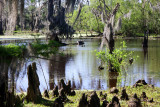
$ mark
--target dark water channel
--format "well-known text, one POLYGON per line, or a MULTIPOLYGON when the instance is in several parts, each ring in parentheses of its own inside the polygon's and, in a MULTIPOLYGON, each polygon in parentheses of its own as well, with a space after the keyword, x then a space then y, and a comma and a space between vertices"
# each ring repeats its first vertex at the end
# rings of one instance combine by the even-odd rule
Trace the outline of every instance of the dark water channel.
MULTIPOLYGON (((160 67, 159 69, 160 63, 160 40, 149 40, 149 45, 147 54, 146 52, 145 54, 141 44, 142 40, 139 39, 125 40, 127 44, 127 50, 130 51, 134 51, 134 55, 138 55, 140 57, 130 66, 128 66, 128 69, 127 74, 123 73, 122 75, 117 78, 113 79, 109 79, 110 73, 105 70, 99 71, 98 68, 99 64, 100 66, 100 61, 96 58, 94 50, 95 50, 99 49, 100 41, 102 40, 98 39, 85 39, 84 38, 85 46, 81 47, 83 46, 72 45, 60 47, 60 50, 64 52, 66 54, 64 55, 55 55, 49 58, 52 60, 39 59, 33 60, 28 61, 30 62, 26 62, 26 64, 20 72, 19 76, 15 78, 16 88, 18 93, 21 89, 26 92, 28 86, 27 73, 26 66, 32 63, 32 62, 36 62, 38 70, 37 71, 39 77, 40 83, 40 90, 43 91, 46 89, 48 84, 49 89, 53 89, 54 85, 58 85, 61 78, 63 78, 66 82, 71 79, 72 88, 77 89, 100 90, 104 90, 110 87, 115 85, 117 83, 118 86, 125 86, 133 85, 137 80, 141 79, 145 79, 148 83, 153 84, 156 86, 160 87, 160 67), (46 78, 47 85, 46 86, 45 80, 46 78), (43 77, 43 73, 44 71, 44 75, 43 77), (45 75, 45 79, 44 78, 45 75)), ((123 39, 118 39, 115 43, 115 47, 118 48, 123 39)), ((78 40, 76 39, 71 39, 73 40, 63 41, 69 43, 74 43, 78 40)))

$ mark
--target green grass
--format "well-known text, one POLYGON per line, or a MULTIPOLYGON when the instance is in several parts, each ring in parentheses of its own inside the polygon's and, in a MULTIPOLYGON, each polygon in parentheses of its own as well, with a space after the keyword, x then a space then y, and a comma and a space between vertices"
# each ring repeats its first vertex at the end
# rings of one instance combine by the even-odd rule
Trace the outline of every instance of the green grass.
MULTIPOLYGON (((148 106, 146 107, 160 107, 160 88, 155 87, 153 90, 151 87, 147 86, 141 86, 143 87, 134 88, 130 87, 126 87, 127 94, 129 95, 129 98, 133 98, 131 97, 135 94, 133 93, 137 93, 137 96, 140 98, 142 92, 146 92, 146 94, 148 98, 149 99, 153 98, 154 102, 153 103, 145 102, 142 101, 142 106, 144 107, 148 106)), ((76 90, 76 96, 67 96, 68 98, 72 103, 68 103, 70 102, 64 104, 65 107, 77 107, 80 99, 83 93, 87 94, 88 96, 89 97, 93 90, 76 90)), ((24 106, 27 107, 48 107, 52 105, 54 100, 57 98, 55 96, 54 99, 51 95, 51 91, 50 93, 50 97, 49 99, 45 98, 41 101, 40 102, 39 104, 35 104, 30 102, 31 103, 24 103, 24 106)), ((110 102, 113 96, 117 94, 111 94, 110 95, 109 90, 102 90, 103 94, 106 93, 107 93, 107 97, 106 100, 110 102)), ((128 107, 128 101, 120 100, 121 107, 128 107)), ((119 93, 117 95, 119 99, 121 95, 121 92, 122 88, 117 88, 119 89, 119 93)), ((102 101, 100 95, 99 96, 100 91, 96 91, 100 99, 100 100, 102 106, 102 101)))

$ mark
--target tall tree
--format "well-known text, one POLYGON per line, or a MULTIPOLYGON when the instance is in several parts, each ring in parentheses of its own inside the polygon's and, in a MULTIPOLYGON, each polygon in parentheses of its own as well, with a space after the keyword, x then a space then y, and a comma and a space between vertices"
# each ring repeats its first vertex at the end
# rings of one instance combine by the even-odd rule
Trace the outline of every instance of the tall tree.
POLYGON ((78 4, 80 0, 65 0, 65 7, 62 6, 61 3, 63 1, 59 0, 48 0, 48 13, 49 29, 49 34, 47 34, 47 39, 48 37, 52 40, 54 40, 58 41, 58 35, 68 35, 68 32, 71 36, 72 35, 74 31, 72 27, 67 24, 65 20, 65 16, 66 10, 75 9, 73 8, 77 1, 78 4))
POLYGON ((25 29, 24 28, 24 0, 20 0, 20 20, 21 30, 25 29))
POLYGON ((53 25, 53 0, 48 0, 48 16, 49 26, 49 30, 52 30, 53 28, 52 23, 53 25))
MULTIPOLYGON (((120 5, 119 4, 118 2, 117 4, 114 9, 114 10, 110 12, 108 17, 103 15, 103 14, 102 12, 102 17, 101 15, 103 21, 105 22, 104 33, 103 31, 103 36, 101 44, 101 50, 103 46, 105 43, 108 48, 109 48, 111 55, 114 48, 114 42, 113 35, 115 30, 114 26, 115 20, 115 16, 118 10, 120 5)), ((109 62, 109 70, 112 72, 116 71, 116 69, 114 69, 112 64, 110 60, 109 62)), ((105 14, 107 12, 105 9, 105 14)), ((104 4, 105 6, 105 3, 104 4)))
POLYGON ((144 36, 143 46, 144 48, 148 47, 148 37, 149 31, 147 25, 146 17, 145 12, 145 6, 146 0, 143 0, 142 3, 142 8, 143 22, 144 36))
POLYGON ((0 35, 3 35, 3 31, 2 22, 2 18, 3 6, 4 2, 3 4, 3 0, 0 0, 0 35))
MULTIPOLYGON (((120 5, 118 2, 113 10, 112 11, 112 7, 111 9, 106 5, 105 0, 99 0, 99 4, 98 9, 99 7, 99 12, 94 12, 96 13, 100 15, 101 15, 101 19, 104 24, 105 24, 104 27, 103 35, 100 48, 102 50, 104 44, 105 46, 106 44, 107 48, 109 48, 109 53, 112 54, 114 47, 114 40, 113 36, 116 28, 115 27, 115 16, 120 6, 120 5)), ((117 71, 116 72, 118 71, 113 67, 113 65, 111 61, 107 62, 109 63, 109 71, 113 72, 117 71)), ((120 23, 121 23, 121 21, 117 21, 120 23)), ((118 25, 120 25, 119 23, 118 25)))
POLYGON ((107 45, 110 50, 110 53, 112 53, 114 45, 114 41, 113 36, 115 29, 114 31, 115 16, 118 10, 120 5, 118 4, 120 3, 117 3, 113 11, 112 11, 108 13, 106 9, 108 9, 107 8, 107 4, 106 6, 105 2, 103 2, 104 4, 104 9, 105 9, 102 13, 101 16, 102 20, 105 24, 103 35, 103 38, 101 44, 101 50, 104 44, 106 44, 106 47, 107 45))
POLYGON ((13 33, 16 29, 17 20, 18 14, 18 6, 19 0, 9 0, 8 3, 9 7, 9 11, 8 22, 7 29, 7 33, 13 33))

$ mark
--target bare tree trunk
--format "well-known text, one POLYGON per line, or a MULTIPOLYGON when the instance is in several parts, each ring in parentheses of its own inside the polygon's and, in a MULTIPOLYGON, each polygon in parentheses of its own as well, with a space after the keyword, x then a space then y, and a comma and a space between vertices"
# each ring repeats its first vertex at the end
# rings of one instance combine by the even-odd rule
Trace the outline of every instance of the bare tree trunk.
POLYGON ((145 13, 145 4, 146 0, 141 1, 143 2, 142 5, 142 11, 143 19, 143 23, 144 35, 145 37, 146 28, 147 28, 146 24, 145 13))
POLYGON ((48 16, 49 26, 49 30, 52 30, 53 28, 53 24, 52 26, 53 22, 53 0, 48 0, 48 16))
POLYGON ((107 44, 105 45, 109 48, 110 52, 111 53, 112 53, 114 46, 114 41, 113 37, 114 31, 114 26, 115 16, 118 9, 120 5, 119 6, 118 2, 114 10, 113 9, 113 13, 112 11, 109 16, 108 15, 107 19, 104 19, 103 14, 102 17, 103 21, 106 23, 104 29, 103 36, 101 44, 101 47, 100 48, 102 49, 104 44, 107 44))
POLYGON ((142 9, 143 21, 143 25, 144 29, 143 27, 144 31, 144 40, 142 44, 143 46, 143 48, 147 48, 148 46, 148 39, 149 31, 147 25, 147 23, 145 22, 147 22, 145 18, 145 4, 146 0, 143 0, 142 9))
POLYGON ((38 29, 38 16, 35 16, 35 22, 34 27, 35 25, 35 30, 38 29))
POLYGON ((70 26, 66 23, 65 16, 65 9, 62 5, 61 7, 61 0, 48 0, 48 16, 49 28, 49 32, 47 33, 47 37, 45 38, 52 40, 54 40, 60 42, 58 38, 59 35, 67 35, 67 34, 70 30, 70 35, 73 34, 74 30, 72 29, 71 28, 71 26, 70 26), (68 29, 69 27, 70 27, 70 29, 68 29))
POLYGON ((109 88, 112 88, 117 86, 117 78, 119 74, 118 72, 109 72, 109 88))
POLYGON ((109 23, 105 25, 103 34, 103 38, 101 39, 103 39, 101 43, 101 50, 104 44, 109 48, 110 52, 111 53, 112 53, 114 45, 113 32, 113 27, 111 23, 112 22, 107 22, 109 23))
POLYGON ((24 0, 21 0, 20 9, 20 18, 21 30, 25 29, 24 28, 24 0))
POLYGON ((37 34, 39 31, 40 19, 39 15, 40 17, 40 14, 37 14, 34 16, 35 18, 34 30, 37 34))
POLYGON ((9 6, 10 5, 9 8, 11 6, 11 8, 8 19, 7 32, 8 33, 14 34, 13 33, 16 29, 17 20, 18 14, 18 0, 11 0, 11 2, 9 2, 9 6), (11 3, 12 4, 10 4, 10 3, 11 3))
POLYGON ((4 2, 3 4, 3 0, 0 0, 0 35, 3 35, 3 29, 2 22, 2 18, 3 6, 4 2))
POLYGON ((31 25, 30 23, 31 27, 31 31, 35 30, 34 29, 34 19, 33 12, 30 14, 32 14, 31 17, 31 25))
POLYGON ((0 17, 0 35, 3 35, 3 30, 2 23, 2 19, 0 17))
MULTIPOLYGON (((119 4, 118 2, 116 6, 113 11, 113 12, 110 13, 108 17, 104 17, 103 12, 102 15, 102 21, 106 22, 105 23, 104 32, 103 31, 103 36, 100 49, 102 49, 104 44, 109 48, 111 55, 114 49, 114 41, 113 36, 115 29, 114 31, 114 26, 115 16, 117 12, 117 10, 118 10, 120 5, 119 4)), ((112 63, 111 62, 111 61, 107 62, 109 63, 109 71, 114 72, 116 72, 116 68, 115 70, 112 63)), ((105 3, 104 4, 105 6, 105 3)))
POLYGON ((5 5, 6 8, 7 6, 7 2, 9 1, 5 0, 0 0, 1 1, 3 1, 3 6, 1 6, 2 8, 2 26, 4 33, 6 30, 6 29, 7 23, 6 25, 7 21, 7 16, 8 14, 3 10, 5 5))
POLYGON ((47 39, 52 40, 58 41, 59 42, 58 34, 60 33, 59 29, 60 30, 58 27, 60 23, 60 19, 62 16, 60 18, 61 13, 60 15, 61 0, 54 0, 54 2, 53 4, 53 0, 48 0, 48 15, 49 29, 49 34, 47 34, 47 39), (54 11, 53 12, 53 7, 54 7, 54 11), (54 4, 54 6, 52 5, 54 4), (53 15, 54 13, 54 17, 53 15), (57 29, 56 27, 57 25, 57 29))

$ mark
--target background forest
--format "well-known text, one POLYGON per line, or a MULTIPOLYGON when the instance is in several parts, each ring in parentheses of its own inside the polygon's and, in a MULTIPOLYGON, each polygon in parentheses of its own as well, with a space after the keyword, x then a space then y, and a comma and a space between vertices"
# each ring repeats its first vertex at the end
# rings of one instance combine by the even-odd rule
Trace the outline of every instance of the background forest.
MULTIPOLYGON (((116 34, 128 36, 143 36, 144 31, 149 30, 150 34, 159 34, 160 28, 160 2, 157 0, 80 0, 68 0, 68 2, 64 0, 53 0, 54 3, 53 8, 54 12, 52 13, 56 13, 56 2, 61 2, 61 6, 64 7, 65 15, 65 22, 69 25, 74 28, 75 31, 80 32, 90 32, 92 35, 92 32, 97 32, 98 34, 102 34, 104 29, 104 24, 101 18, 101 6, 99 5, 104 5, 104 1, 107 6, 106 7, 108 11, 112 11, 112 10, 118 2, 120 4, 120 8, 117 13, 115 20, 120 21, 121 21, 117 26, 115 22, 115 26, 119 27, 117 31, 116 30, 116 34), (75 3, 69 3, 69 1, 73 2, 75 3)), ((0 34, 12 34, 17 32, 26 31, 34 31, 38 32, 41 31, 40 33, 47 30, 49 24, 47 20, 48 12, 49 11, 48 6, 48 1, 46 0, 0 0, 0 34)))

